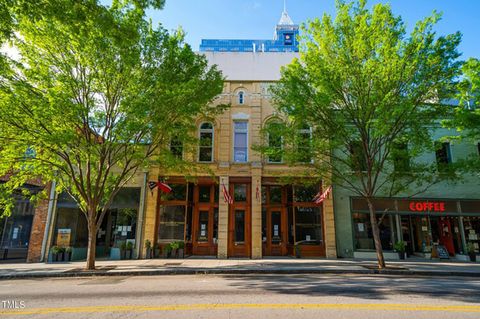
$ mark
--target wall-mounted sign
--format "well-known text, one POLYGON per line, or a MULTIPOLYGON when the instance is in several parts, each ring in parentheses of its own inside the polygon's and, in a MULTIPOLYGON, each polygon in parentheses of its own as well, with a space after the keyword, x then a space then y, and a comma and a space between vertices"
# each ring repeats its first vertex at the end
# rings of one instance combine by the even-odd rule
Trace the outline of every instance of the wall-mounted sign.
POLYGON ((429 201, 431 202, 411 202, 409 203, 409 207, 410 211, 417 212, 424 212, 428 211, 441 212, 445 212, 445 202, 433 202, 429 201))
POLYGON ((71 233, 71 229, 58 229, 57 236, 57 240, 56 245, 62 247, 66 247, 70 246, 71 233))

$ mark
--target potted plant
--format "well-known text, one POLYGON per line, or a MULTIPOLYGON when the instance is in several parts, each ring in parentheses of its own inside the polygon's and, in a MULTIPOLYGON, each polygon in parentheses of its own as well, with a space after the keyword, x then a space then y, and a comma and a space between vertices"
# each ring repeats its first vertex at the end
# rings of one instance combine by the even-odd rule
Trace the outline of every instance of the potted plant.
POLYGON ((154 246, 154 258, 158 258, 160 257, 161 247, 159 243, 156 243, 154 246))
POLYGON ((121 259, 126 259, 126 255, 127 245, 125 241, 124 241, 120 243, 120 248, 119 246, 121 253, 121 259))
POLYGON ((172 248, 170 244, 168 244, 163 247, 163 257, 166 258, 170 258, 172 250, 172 248))
POLYGON ((66 257, 66 261, 71 261, 72 251, 72 247, 66 247, 65 250, 66 257))
POLYGON ((184 251, 185 243, 183 241, 179 241, 178 244, 178 258, 184 258, 184 251))
POLYGON ((399 241, 394 244, 394 250, 398 253, 399 259, 404 260, 405 258, 405 253, 406 243, 403 241, 399 241))
POLYGON ((171 256, 172 258, 176 258, 177 256, 177 252, 180 246, 178 242, 172 242, 171 244, 170 242, 171 252, 171 256))
POLYGON ((147 259, 151 259, 152 258, 151 241, 147 239, 148 240, 145 240, 146 257, 147 259))
POLYGON ((469 242, 467 245, 467 251, 471 262, 476 262, 476 256, 475 247, 473 243, 469 242))
POLYGON ((52 257, 52 261, 53 261, 57 262, 58 260, 58 255, 60 254, 61 250, 62 249, 58 246, 52 246, 51 251, 52 257))
POLYGON ((128 259, 132 259, 133 255, 133 248, 134 246, 132 242, 130 240, 129 243, 128 241, 126 245, 126 249, 128 252, 128 259))

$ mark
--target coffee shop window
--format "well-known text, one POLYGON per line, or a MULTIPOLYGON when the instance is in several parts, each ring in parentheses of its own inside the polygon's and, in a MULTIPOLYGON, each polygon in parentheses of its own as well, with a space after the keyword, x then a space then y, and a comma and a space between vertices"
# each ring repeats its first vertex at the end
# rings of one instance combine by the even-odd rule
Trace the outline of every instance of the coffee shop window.
MULTIPOLYGON (((373 235, 370 219, 370 213, 352 213, 354 230, 355 248, 357 250, 375 250, 373 235)), ((393 246, 395 242, 396 235, 395 230, 395 216, 392 214, 381 214, 377 213, 376 216, 379 228, 381 245, 384 250, 393 250, 393 246)))

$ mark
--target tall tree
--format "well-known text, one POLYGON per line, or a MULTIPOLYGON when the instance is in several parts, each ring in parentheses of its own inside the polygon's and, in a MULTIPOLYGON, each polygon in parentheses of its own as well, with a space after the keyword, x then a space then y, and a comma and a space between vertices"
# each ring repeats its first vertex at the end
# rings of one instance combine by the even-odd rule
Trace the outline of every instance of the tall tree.
POLYGON ((445 127, 456 130, 459 135, 449 136, 450 139, 457 139, 464 140, 470 143, 477 144, 477 150, 469 156, 462 160, 462 169, 468 173, 480 174, 480 160, 478 154, 480 150, 479 142, 480 138, 480 60, 475 58, 469 58, 462 66, 462 75, 457 87, 457 97, 458 103, 453 112, 443 123, 445 127))
POLYGON ((189 141, 192 126, 198 116, 209 116, 222 110, 208 105, 222 91, 223 79, 216 67, 209 67, 204 56, 195 54, 189 46, 183 42, 183 33, 179 31, 171 35, 160 27, 155 28, 144 18, 147 6, 162 7, 162 0, 138 1, 114 1, 111 7, 102 6, 96 0, 56 0, 42 2, 35 8, 20 6, 13 10, 16 31, 12 43, 20 52, 20 60, 9 59, 9 70, 0 76, 0 174, 14 172, 8 182, 1 185, 1 193, 11 193, 31 177, 57 181, 59 190, 67 191, 77 202, 87 221, 88 235, 87 269, 95 269, 96 234, 116 194, 138 172, 154 165, 167 168, 180 164, 170 152, 169 143, 172 138, 189 141))
POLYGON ((423 189, 438 179, 436 163, 422 163, 409 160, 422 152, 434 148, 430 128, 445 112, 439 101, 451 95, 459 67, 457 47, 461 37, 459 33, 438 37, 432 29, 440 17, 437 13, 417 23, 411 34, 407 34, 405 24, 400 17, 394 15, 389 5, 378 4, 368 9, 366 0, 352 2, 336 1, 336 19, 326 14, 322 18, 309 22, 303 29, 300 57, 283 69, 281 79, 273 91, 273 99, 279 110, 288 116, 289 123, 284 128, 285 143, 284 152, 290 162, 305 162, 305 158, 315 157, 311 165, 319 175, 365 199, 368 204, 373 235, 379 268, 385 268, 385 263, 380 238, 374 198, 378 196, 392 196, 408 190, 409 185, 415 183, 423 189), (306 124, 313 127, 311 145, 307 147, 302 129, 306 124))

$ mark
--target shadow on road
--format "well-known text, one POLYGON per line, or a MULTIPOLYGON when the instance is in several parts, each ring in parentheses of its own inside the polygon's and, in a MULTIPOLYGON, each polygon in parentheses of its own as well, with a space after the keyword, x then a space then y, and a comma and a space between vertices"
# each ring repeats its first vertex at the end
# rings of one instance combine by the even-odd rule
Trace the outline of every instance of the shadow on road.
POLYGON ((480 279, 475 278, 455 277, 448 278, 442 277, 424 277, 403 278, 384 276, 332 275, 293 275, 289 276, 275 275, 257 275, 231 275, 223 277, 233 288, 251 290, 262 290, 272 293, 297 295, 324 296, 352 297, 373 300, 387 299, 388 295, 407 295, 445 299, 451 301, 480 303, 480 279))

